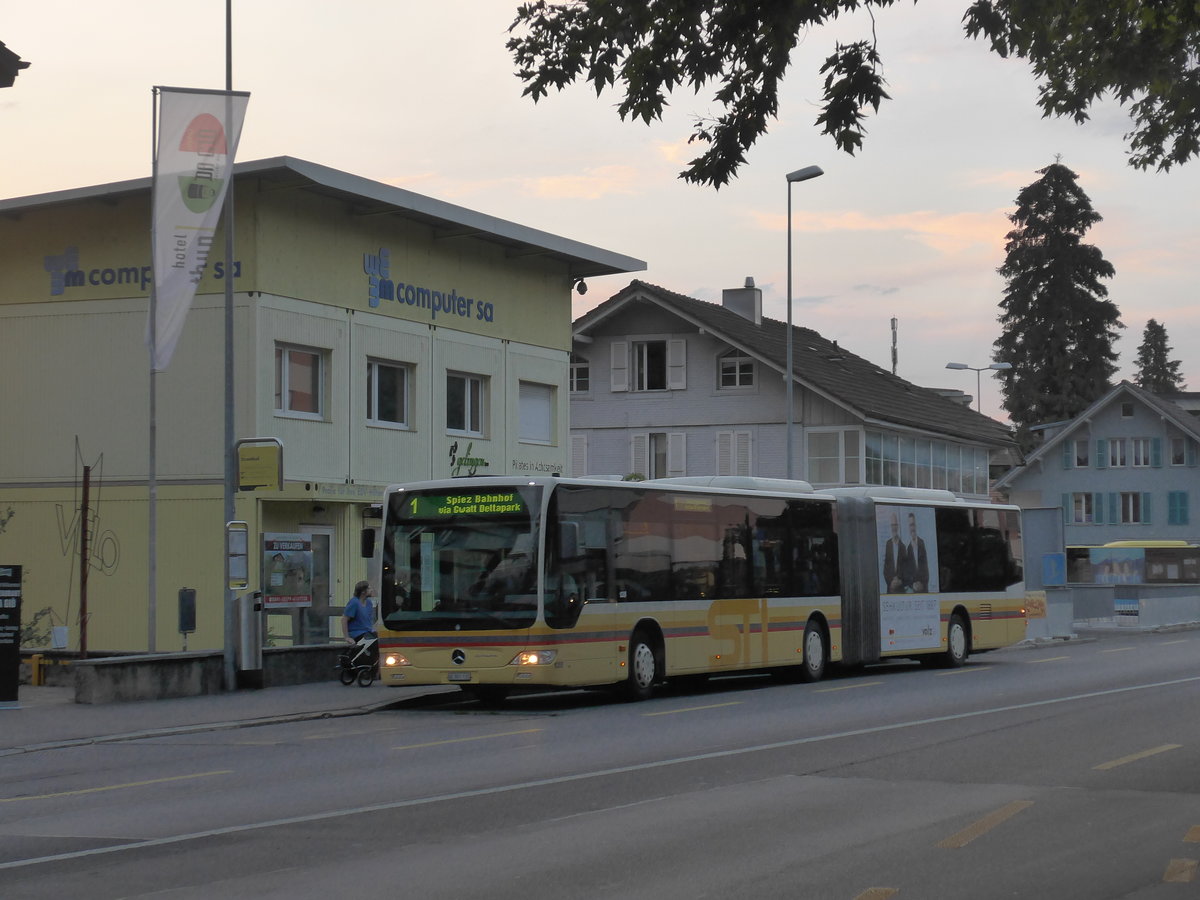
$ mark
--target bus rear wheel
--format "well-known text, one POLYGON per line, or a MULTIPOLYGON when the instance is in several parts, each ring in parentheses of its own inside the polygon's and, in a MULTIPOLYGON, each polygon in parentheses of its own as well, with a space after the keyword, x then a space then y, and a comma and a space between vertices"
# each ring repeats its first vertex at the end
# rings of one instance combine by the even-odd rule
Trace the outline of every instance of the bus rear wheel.
POLYGON ((649 639, 644 632, 639 631, 634 634, 629 644, 628 675, 620 690, 625 700, 632 701, 646 700, 652 696, 658 673, 658 660, 657 655, 649 639))
POLYGON ((947 648, 942 658, 944 666, 950 668, 959 668, 965 664, 969 655, 969 642, 966 623, 961 614, 955 612, 951 617, 948 627, 947 636, 947 648))

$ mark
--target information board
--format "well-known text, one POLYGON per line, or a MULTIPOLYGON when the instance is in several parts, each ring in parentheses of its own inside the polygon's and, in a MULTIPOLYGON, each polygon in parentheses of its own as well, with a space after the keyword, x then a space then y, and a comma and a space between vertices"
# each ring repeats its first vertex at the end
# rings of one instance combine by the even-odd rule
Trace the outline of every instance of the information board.
POLYGON ((0 566, 0 708, 17 706, 20 675, 21 603, 22 566, 0 566))

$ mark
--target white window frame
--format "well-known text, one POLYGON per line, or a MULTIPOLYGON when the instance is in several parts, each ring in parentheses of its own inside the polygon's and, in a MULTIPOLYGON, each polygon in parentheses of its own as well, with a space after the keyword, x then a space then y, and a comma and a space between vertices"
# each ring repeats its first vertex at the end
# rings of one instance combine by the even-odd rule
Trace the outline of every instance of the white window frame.
POLYGON ((518 383, 518 440, 522 443, 552 446, 555 442, 555 389, 553 385, 523 381, 518 383))
POLYGON ((1094 495, 1089 492, 1076 492, 1071 494, 1072 506, 1071 524, 1096 524, 1094 504, 1094 495))
POLYGON ((667 390, 668 374, 668 343, 665 339, 633 342, 633 380, 632 389, 636 392, 651 392, 667 390), (661 387, 649 387, 650 376, 659 374, 657 360, 651 360, 651 348, 661 346, 661 387))
POLYGON ((717 362, 717 389, 725 391, 747 390, 754 387, 756 383, 756 365, 754 359, 745 353, 737 349, 732 349, 719 355, 717 362), (732 378, 732 383, 726 384, 727 369, 732 378))
POLYGON ((367 422, 369 426, 405 430, 411 429, 411 389, 413 373, 413 365, 392 361, 368 358, 367 422), (400 419, 380 418, 379 375, 381 369, 393 369, 400 373, 401 387, 397 401, 400 408, 400 419))
POLYGON ((750 431, 721 431, 716 434, 716 475, 727 475, 748 476, 752 475, 752 436, 750 431))
POLYGON ((487 378, 480 375, 454 371, 446 371, 446 429, 448 434, 475 437, 483 437, 485 433, 484 424, 486 420, 487 396, 487 378), (456 428, 451 424, 450 407, 451 394, 461 391, 462 397, 464 423, 462 428, 456 428), (456 390, 451 384, 451 380, 459 380, 463 384, 456 390))
POLYGON ((1129 462, 1132 467, 1150 467, 1152 459, 1152 440, 1149 438, 1133 438, 1129 440, 1129 462))
POLYGON ((1091 454, 1091 441, 1088 437, 1083 439, 1078 439, 1074 441, 1074 467, 1079 468, 1087 468, 1090 466, 1091 454))
POLYGON ((585 357, 571 353, 569 367, 569 391, 573 394, 589 393, 591 389, 591 382, 590 361, 585 357))
POLYGON ((1187 463, 1187 438, 1178 436, 1169 438, 1170 466, 1185 466, 1187 463))
POLYGON ((1108 454, 1109 458, 1108 463, 1109 468, 1117 468, 1126 467, 1128 462, 1126 442, 1125 439, 1110 439, 1108 442, 1108 454))
POLYGON ((318 348, 276 342, 275 349, 274 394, 275 416, 321 421, 325 421, 326 397, 326 351, 318 348), (290 383, 292 365, 290 361, 293 354, 301 354, 313 357, 315 361, 315 399, 316 411, 295 409, 290 406, 292 393, 290 383))
POLYGON ((1120 524, 1144 524, 1143 496, 1141 492, 1123 492, 1119 493, 1120 505, 1120 524))

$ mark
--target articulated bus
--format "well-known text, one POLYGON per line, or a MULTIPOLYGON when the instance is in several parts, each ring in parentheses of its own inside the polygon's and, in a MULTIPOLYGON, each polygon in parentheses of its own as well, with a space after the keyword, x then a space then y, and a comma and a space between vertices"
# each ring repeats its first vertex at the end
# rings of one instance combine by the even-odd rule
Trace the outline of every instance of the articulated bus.
POLYGON ((484 701, 498 700, 512 691, 613 686, 630 699, 644 699, 665 679, 760 671, 807 681, 822 679, 828 664, 859 665, 900 657, 960 667, 971 653, 1003 647, 1025 638, 1020 511, 1015 507, 966 502, 945 491, 890 488, 847 488, 818 492, 805 482, 737 477, 674 478, 639 482, 549 477, 487 477, 392 486, 385 495, 381 535, 366 529, 363 548, 379 578, 381 681, 390 686, 457 684, 484 701))

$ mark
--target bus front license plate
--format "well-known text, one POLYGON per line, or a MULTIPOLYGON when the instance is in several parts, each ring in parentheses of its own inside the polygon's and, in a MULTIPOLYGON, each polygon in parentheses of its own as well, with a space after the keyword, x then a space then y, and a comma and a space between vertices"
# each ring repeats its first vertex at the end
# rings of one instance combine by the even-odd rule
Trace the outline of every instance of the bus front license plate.
POLYGON ((467 672, 453 672, 447 674, 448 681, 453 682, 467 682, 471 681, 472 677, 471 673, 467 672))

